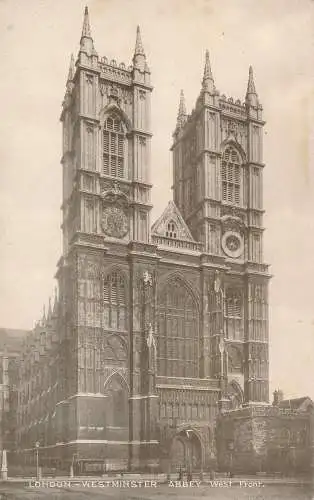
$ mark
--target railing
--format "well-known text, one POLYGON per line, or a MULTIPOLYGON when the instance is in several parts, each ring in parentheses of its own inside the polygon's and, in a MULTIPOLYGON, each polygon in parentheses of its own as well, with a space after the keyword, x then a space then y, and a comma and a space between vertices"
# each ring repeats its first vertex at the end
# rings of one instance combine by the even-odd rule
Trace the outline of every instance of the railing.
POLYGON ((182 240, 161 236, 152 235, 152 239, 153 243, 159 245, 172 247, 180 249, 186 249, 198 252, 202 250, 202 244, 192 241, 186 240, 182 240))

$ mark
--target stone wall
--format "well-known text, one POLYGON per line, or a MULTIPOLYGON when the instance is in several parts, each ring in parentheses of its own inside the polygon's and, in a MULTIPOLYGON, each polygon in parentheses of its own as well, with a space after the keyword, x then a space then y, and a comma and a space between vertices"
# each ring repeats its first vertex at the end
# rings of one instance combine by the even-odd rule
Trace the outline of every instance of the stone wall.
POLYGON ((310 445, 311 441, 310 430, 310 411, 290 410, 268 406, 262 407, 249 407, 223 413, 217 418, 216 437, 218 469, 222 471, 231 471, 235 473, 278 472, 288 475, 308 471, 311 461, 310 445))

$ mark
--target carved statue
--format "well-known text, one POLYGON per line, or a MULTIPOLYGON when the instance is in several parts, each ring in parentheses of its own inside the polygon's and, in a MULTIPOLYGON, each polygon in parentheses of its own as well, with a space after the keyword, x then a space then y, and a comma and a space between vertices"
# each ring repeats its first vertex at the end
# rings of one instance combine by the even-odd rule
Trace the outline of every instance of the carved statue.
POLYGON ((143 275, 143 279, 144 285, 147 285, 152 286, 152 276, 148 271, 144 271, 143 275))
POLYGON ((149 362, 150 368, 155 369, 155 363, 157 352, 157 348, 155 338, 154 338, 152 325, 150 322, 147 338, 146 340, 149 351, 149 362))

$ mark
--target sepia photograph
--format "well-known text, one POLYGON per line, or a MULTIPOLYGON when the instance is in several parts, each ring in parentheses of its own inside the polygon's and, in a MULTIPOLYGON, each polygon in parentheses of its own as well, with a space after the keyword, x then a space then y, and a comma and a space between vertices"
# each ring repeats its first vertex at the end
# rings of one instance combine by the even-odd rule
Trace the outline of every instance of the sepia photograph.
POLYGON ((0 0, 1 95, 0 148, 1 170, 0 199, 0 500, 42 499, 152 499, 314 500, 314 0, 0 0))

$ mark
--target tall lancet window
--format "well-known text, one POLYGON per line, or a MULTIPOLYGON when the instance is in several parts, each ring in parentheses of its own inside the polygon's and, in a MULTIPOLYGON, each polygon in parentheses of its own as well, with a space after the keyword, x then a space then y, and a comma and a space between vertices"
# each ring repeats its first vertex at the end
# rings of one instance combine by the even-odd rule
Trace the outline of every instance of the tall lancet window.
POLYGON ((229 288, 226 292, 225 301, 225 331, 228 339, 237 339, 241 340, 243 336, 243 300, 242 293, 240 289, 229 288))
POLYGON ((113 114, 107 118, 104 124, 103 133, 103 171, 104 175, 108 175, 113 177, 122 178, 125 176, 125 151, 126 147, 125 140, 125 135, 123 123, 121 119, 118 115, 113 114))
POLYGON ((242 177, 241 173, 242 163, 240 155, 238 151, 234 147, 230 146, 225 149, 223 154, 221 168, 222 199, 224 202, 235 205, 241 205, 241 191, 242 177))
POLYGON ((127 308, 126 285, 124 278, 118 272, 114 272, 104 277, 104 287, 103 291, 104 303, 104 327, 111 330, 120 331, 127 331, 127 308))
POLYGON ((157 370, 159 375, 177 377, 199 377, 199 347, 198 316, 197 307, 194 298, 181 281, 176 280, 169 283, 162 291, 159 298, 159 312, 158 331, 157 354, 157 370))

